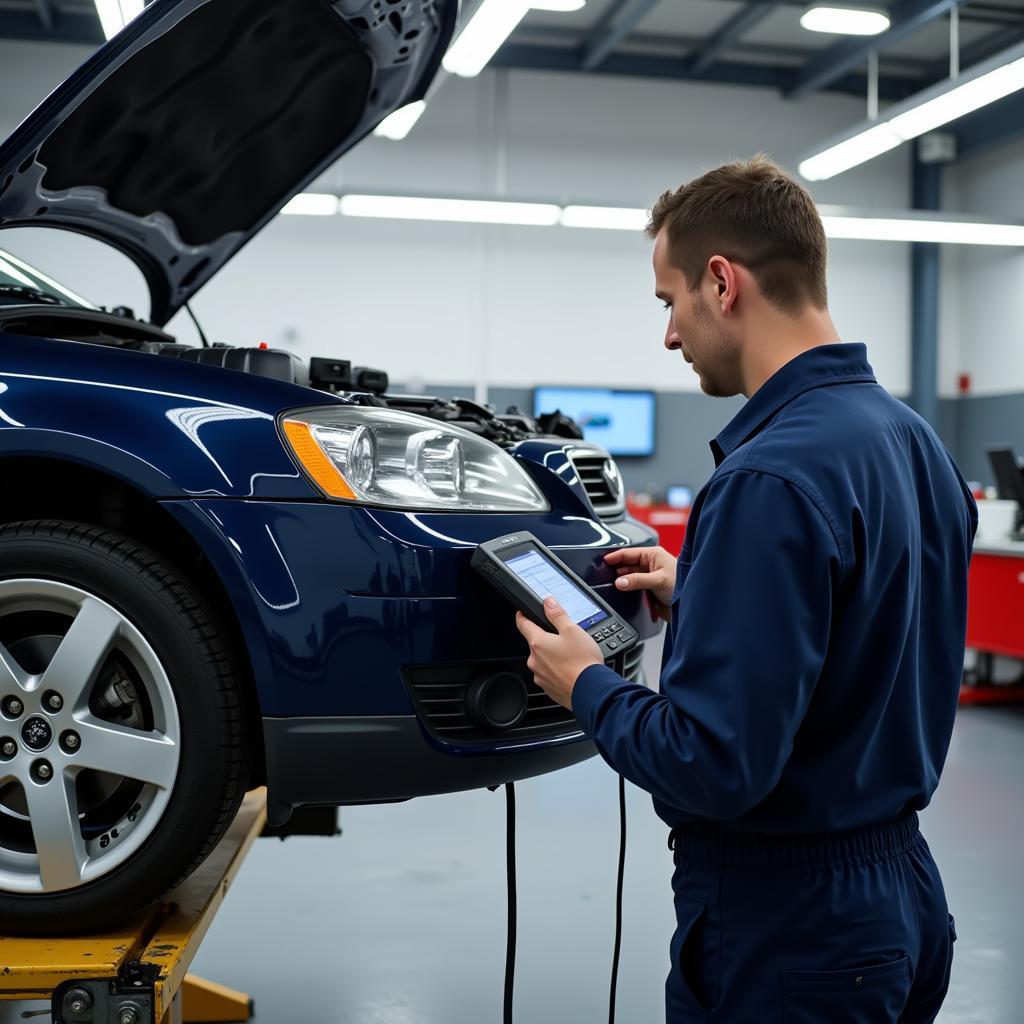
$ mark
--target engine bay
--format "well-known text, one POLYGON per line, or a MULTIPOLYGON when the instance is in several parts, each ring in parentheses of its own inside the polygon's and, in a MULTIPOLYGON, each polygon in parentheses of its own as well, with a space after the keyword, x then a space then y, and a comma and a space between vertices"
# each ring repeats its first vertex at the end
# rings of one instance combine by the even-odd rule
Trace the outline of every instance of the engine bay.
POLYGON ((0 320, 0 333, 58 338, 143 352, 162 357, 224 368, 293 383, 347 398, 360 405, 397 409, 454 425, 507 448, 522 441, 543 437, 583 440, 583 431, 574 420, 557 410, 534 417, 511 405, 501 414, 492 406, 459 397, 451 398, 414 394, 390 394, 387 371, 352 364, 350 360, 314 356, 308 364, 293 353, 265 345, 242 347, 216 343, 199 346, 181 344, 171 335, 150 324, 136 319, 132 311, 123 306, 112 310, 87 311, 50 304, 10 307, 0 320))

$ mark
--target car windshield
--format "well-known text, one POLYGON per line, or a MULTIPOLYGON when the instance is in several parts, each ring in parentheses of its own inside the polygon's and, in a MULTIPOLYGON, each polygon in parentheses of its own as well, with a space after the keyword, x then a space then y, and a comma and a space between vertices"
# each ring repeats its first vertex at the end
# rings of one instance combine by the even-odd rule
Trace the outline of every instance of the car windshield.
POLYGON ((0 250, 0 306, 35 304, 56 305, 94 310, 95 306, 5 251, 0 250))

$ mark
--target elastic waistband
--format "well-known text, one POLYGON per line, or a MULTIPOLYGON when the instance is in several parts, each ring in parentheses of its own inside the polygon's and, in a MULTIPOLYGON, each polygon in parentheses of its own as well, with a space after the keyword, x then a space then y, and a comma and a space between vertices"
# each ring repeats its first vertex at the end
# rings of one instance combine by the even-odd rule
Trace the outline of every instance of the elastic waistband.
POLYGON ((713 823, 694 823, 671 829, 668 847, 674 850, 676 859, 724 866, 795 867, 810 867, 863 858, 886 859, 908 852, 920 838, 918 815, 913 811, 906 816, 886 824, 821 835, 789 837, 744 833, 713 823))

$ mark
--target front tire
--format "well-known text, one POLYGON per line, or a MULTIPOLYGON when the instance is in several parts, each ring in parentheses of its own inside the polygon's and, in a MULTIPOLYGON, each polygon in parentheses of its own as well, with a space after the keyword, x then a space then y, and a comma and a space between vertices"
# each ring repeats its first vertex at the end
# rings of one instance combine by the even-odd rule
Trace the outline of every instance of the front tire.
POLYGON ((0 933, 35 935, 67 934, 106 928, 151 903, 193 871, 221 837, 238 809, 249 777, 251 744, 247 742, 242 690, 226 646, 202 600, 162 557, 124 536, 94 526, 58 521, 31 521, 0 527, 0 933))

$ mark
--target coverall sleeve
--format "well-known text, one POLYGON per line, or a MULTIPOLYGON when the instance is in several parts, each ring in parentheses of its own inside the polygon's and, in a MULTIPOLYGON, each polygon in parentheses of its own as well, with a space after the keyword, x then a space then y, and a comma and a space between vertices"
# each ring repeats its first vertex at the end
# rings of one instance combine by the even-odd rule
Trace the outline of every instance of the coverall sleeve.
POLYGON ((699 818, 731 820, 760 803, 777 785, 822 670, 828 646, 834 593, 842 573, 842 558, 831 527, 817 505, 798 486, 776 475, 744 469, 726 474, 709 486, 692 541, 690 564, 680 563, 672 607, 672 649, 662 669, 660 694, 626 680, 605 666, 591 666, 581 673, 573 690, 573 709, 583 729, 594 739, 601 755, 616 771, 667 804, 699 818))

